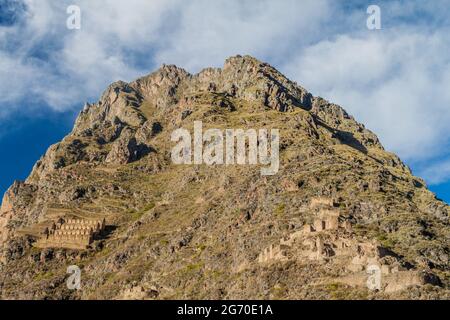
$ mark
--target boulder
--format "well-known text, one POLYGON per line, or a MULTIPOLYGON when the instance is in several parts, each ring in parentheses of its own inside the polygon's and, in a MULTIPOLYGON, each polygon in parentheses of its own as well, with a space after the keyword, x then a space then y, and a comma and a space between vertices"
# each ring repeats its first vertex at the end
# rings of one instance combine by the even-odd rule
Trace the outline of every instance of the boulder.
POLYGON ((114 142, 111 150, 106 158, 106 163, 117 164, 117 165, 130 163, 138 160, 149 153, 150 153, 151 149, 150 147, 142 143, 138 143, 133 131, 129 129, 123 131, 119 139, 114 142))

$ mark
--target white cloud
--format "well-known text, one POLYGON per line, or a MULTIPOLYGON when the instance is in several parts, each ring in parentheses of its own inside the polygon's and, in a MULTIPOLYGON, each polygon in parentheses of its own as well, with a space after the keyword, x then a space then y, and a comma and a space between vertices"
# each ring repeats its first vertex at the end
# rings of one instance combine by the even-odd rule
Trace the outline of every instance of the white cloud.
MULTIPOLYGON (((89 98, 96 97, 109 83, 121 79, 128 81, 148 72, 158 64, 167 63, 176 63, 192 71, 197 71, 206 66, 221 65, 228 56, 240 53, 250 53, 261 57, 282 56, 290 47, 294 39, 298 44, 310 40, 321 21, 330 13, 326 0, 309 0, 301 3, 293 0, 275 1, 201 1, 162 0, 96 1, 85 0, 56 2, 49 0, 26 0, 28 10, 24 22, 13 27, 1 29, 0 42, 6 48, 0 52, 3 61, 0 65, 3 76, 0 81, 6 84, 12 73, 17 82, 6 89, 1 102, 19 102, 32 92, 35 96, 34 101, 44 102, 55 110, 64 110, 89 98), (66 29, 66 6, 73 3, 81 7, 81 30, 70 31, 66 29), (41 51, 36 59, 29 58, 36 55, 36 50, 41 51), (304 31, 298 36, 299 30, 304 31)), ((4 103, 2 113, 9 111, 4 103)))
POLYGON ((300 52, 296 60, 283 67, 293 78, 301 79, 302 84, 313 92, 343 106, 359 120, 377 133, 388 149, 398 152, 406 159, 416 161, 425 160, 440 154, 442 146, 449 144, 450 134, 448 127, 450 120, 450 96, 448 91, 450 75, 450 59, 448 55, 450 48, 450 41, 446 32, 438 32, 430 34, 411 33, 411 29, 400 32, 383 31, 373 35, 353 36, 344 35, 338 36, 333 40, 320 42, 300 52))
MULTIPOLYGON (((84 0, 76 1, 26 0, 27 12, 22 22, 12 27, 0 27, 0 81, 2 85, 0 91, 1 115, 5 116, 21 104, 34 103, 42 103, 55 110, 65 110, 81 103, 87 99, 97 97, 108 84, 119 79, 130 80, 147 72, 137 68, 128 56, 139 50, 145 51, 157 44, 162 35, 157 32, 165 20, 167 11, 173 10, 174 1, 170 0, 141 1, 137 0, 121 1, 90 1, 84 0), (66 28, 67 6, 73 3, 79 5, 82 13, 82 30, 70 30, 66 28)), ((154 60, 149 53, 148 59, 150 63, 154 60)))
POLYGON ((431 184, 439 184, 447 181, 450 180, 450 160, 440 162, 432 165, 428 167, 421 171, 421 176, 427 181, 431 184))
POLYGON ((420 168, 430 159, 436 161, 446 156, 445 152, 450 140, 450 132, 447 128, 450 118, 450 47, 449 28, 445 26, 447 1, 380 1, 382 12, 382 31, 370 31, 366 29, 366 12, 363 6, 342 6, 331 0, 284 1, 180 0, 95 0, 54 1, 50 0, 25 0, 28 10, 22 22, 10 27, 0 27, 0 118, 9 114, 14 110, 29 108, 38 103, 54 110, 66 110, 75 106, 80 107, 83 101, 97 98, 108 84, 119 79, 129 81, 152 70, 161 63, 174 63, 194 72, 208 66, 220 66, 228 56, 238 54, 252 54, 277 66, 290 77, 311 91, 341 105, 379 135, 386 147, 420 168), (66 30, 66 7, 70 4, 80 5, 82 12, 82 28, 78 31, 66 30))
POLYGON ((178 26, 166 40, 166 44, 156 55, 157 62, 163 62, 170 61, 182 65, 191 70, 198 71, 206 66, 220 66, 227 57, 238 54, 251 54, 261 58, 270 58, 274 60, 282 60, 292 48, 304 45, 313 38, 320 29, 320 24, 326 20, 331 14, 328 2, 323 0, 311 0, 299 2, 295 0, 277 1, 266 0, 262 1, 238 1, 220 0, 216 1, 196 0, 183 3, 180 7, 179 19, 175 22, 178 26))

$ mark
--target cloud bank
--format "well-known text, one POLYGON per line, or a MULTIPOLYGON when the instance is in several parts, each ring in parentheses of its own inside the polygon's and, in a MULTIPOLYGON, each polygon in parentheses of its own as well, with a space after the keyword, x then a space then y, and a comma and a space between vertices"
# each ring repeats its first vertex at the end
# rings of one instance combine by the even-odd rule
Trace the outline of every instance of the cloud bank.
POLYGON ((130 81, 150 71, 163 63, 174 63, 194 73, 207 66, 221 66, 226 57, 237 54, 251 54, 272 64, 313 93, 339 104, 379 135, 386 148, 397 153, 411 164, 432 183, 441 183, 450 179, 448 172, 450 132, 446 127, 450 121, 450 29, 446 1, 378 1, 381 11, 382 29, 370 31, 366 27, 368 2, 355 0, 338 3, 330 0, 237 1, 175 0, 95 0, 62 1, 42 0, 3 0, 0 18, 0 119, 10 119, 15 112, 27 112, 31 110, 63 111, 80 107, 84 101, 96 99, 109 83, 119 79, 130 81), (67 30, 66 25, 66 7, 73 3, 81 8, 81 30, 67 30))

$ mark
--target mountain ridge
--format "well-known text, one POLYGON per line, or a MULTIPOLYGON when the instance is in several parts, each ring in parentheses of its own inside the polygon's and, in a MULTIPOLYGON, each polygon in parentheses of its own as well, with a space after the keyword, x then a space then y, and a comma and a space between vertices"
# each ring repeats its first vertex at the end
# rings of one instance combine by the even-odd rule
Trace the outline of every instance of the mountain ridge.
POLYGON ((438 200, 396 155, 385 151, 378 138, 339 106, 314 96, 269 65, 249 56, 236 56, 227 59, 223 68, 207 68, 194 75, 173 65, 164 65, 154 72, 128 83, 121 81, 110 84, 97 103, 84 105, 70 134, 49 149, 36 164, 25 182, 15 182, 5 194, 0 211, 1 271, 12 275, 7 279, 1 280, 2 298, 234 298, 398 298, 416 296, 423 298, 448 297, 449 246, 448 205, 438 200), (170 133, 181 127, 191 129, 193 121, 202 121, 205 128, 279 128, 281 133, 280 156, 280 172, 272 177, 260 177, 257 166, 233 166, 220 169, 214 166, 174 166, 170 159, 170 133), (87 251, 79 251, 60 248, 36 249, 33 244, 42 234, 42 225, 66 216, 82 218, 105 218, 110 232, 94 242, 87 251), (360 284, 363 270, 353 269, 356 256, 401 273, 387 273, 385 288, 379 292, 372 292, 360 284), (85 292, 70 292, 64 286, 65 273, 60 264, 83 263, 87 275, 85 292), (276 255, 262 254, 266 249, 281 250, 287 236, 289 245, 276 255), (311 246, 321 254, 304 253, 303 246, 311 246), (317 221, 332 225, 332 229, 314 227, 317 221), (313 202, 325 198, 325 207, 314 207, 313 202), (22 270, 23 280, 11 274, 13 270, 22 270), (336 247, 341 242, 351 248, 344 252, 336 247), (163 270, 177 270, 174 275, 163 270))

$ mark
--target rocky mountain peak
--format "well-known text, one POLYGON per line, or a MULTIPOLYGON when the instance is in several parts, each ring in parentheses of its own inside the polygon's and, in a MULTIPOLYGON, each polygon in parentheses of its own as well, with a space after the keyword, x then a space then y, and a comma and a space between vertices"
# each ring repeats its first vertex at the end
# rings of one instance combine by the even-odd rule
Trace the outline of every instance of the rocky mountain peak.
POLYGON ((415 177, 397 156, 384 150, 377 137, 339 106, 313 95, 269 65, 249 56, 235 56, 226 60, 222 68, 207 68, 195 75, 173 65, 164 65, 154 72, 129 83, 118 81, 108 87, 97 102, 85 104, 70 134, 47 150, 25 182, 15 183, 5 194, 0 212, 0 271, 5 275, 0 281, 0 298, 122 298, 127 297, 154 298, 236 298, 331 298, 339 294, 345 298, 448 297, 449 247, 449 207, 428 190, 422 179, 415 177), (171 160, 171 133, 180 128, 192 129, 195 121, 202 121, 203 128, 278 129, 280 133, 279 171, 276 175, 261 177, 258 165, 175 165, 171 160), (82 250, 64 237, 73 236, 62 228, 67 220, 66 227, 104 219, 106 224, 101 233, 87 239, 82 250), (76 262, 84 266, 83 291, 67 292, 64 285, 66 266, 76 262), (373 293, 364 286, 368 263, 381 267, 387 279, 382 289, 373 293), (48 247, 36 247, 36 243, 46 243, 48 247))

